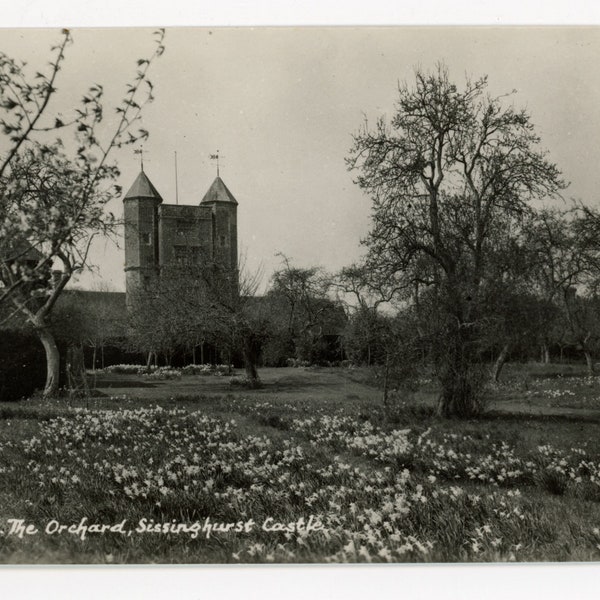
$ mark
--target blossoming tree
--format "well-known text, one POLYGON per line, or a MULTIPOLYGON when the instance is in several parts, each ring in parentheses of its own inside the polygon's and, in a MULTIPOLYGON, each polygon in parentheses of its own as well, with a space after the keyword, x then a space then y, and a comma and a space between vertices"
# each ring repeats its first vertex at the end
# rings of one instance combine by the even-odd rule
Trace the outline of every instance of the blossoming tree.
POLYGON ((137 60, 137 70, 122 99, 115 108, 116 118, 113 125, 105 127, 102 85, 93 84, 67 117, 67 111, 55 111, 53 101, 57 91, 56 84, 72 39, 69 30, 63 30, 60 43, 53 47, 49 70, 31 76, 25 64, 0 53, 0 127, 2 131, 0 169, 0 307, 4 321, 18 315, 36 330, 45 349, 47 360, 47 379, 43 396, 49 396, 57 392, 60 356, 49 326, 49 316, 59 296, 73 275, 86 266, 91 242, 96 236, 112 234, 116 224, 115 216, 105 211, 106 203, 121 192, 114 182, 119 174, 117 166, 108 160, 114 150, 148 137, 148 132, 139 126, 142 107, 153 99, 153 86, 148 77, 148 70, 154 60, 163 53, 164 30, 155 31, 155 48, 149 58, 137 60))

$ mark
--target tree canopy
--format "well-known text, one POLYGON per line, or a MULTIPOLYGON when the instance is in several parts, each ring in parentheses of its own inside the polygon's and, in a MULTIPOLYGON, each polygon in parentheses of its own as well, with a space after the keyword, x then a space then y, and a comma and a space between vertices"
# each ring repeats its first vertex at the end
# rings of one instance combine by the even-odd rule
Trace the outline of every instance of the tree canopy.
POLYGON ((507 103, 505 97, 491 97, 487 91, 487 78, 466 81, 462 89, 452 82, 445 66, 440 65, 431 73, 416 70, 414 86, 404 84, 399 87, 396 111, 389 124, 381 117, 372 129, 367 122, 356 135, 348 160, 349 167, 358 173, 356 182, 371 197, 373 226, 365 242, 368 247, 367 268, 381 281, 392 282, 405 301, 414 303, 422 289, 432 289, 439 318, 437 365, 442 387, 440 410, 445 414, 457 413, 467 415, 476 412, 480 391, 476 371, 478 343, 492 298, 498 291, 497 283, 507 276, 507 261, 526 218, 533 213, 532 200, 558 197, 566 185, 558 169, 540 147, 540 141, 528 113, 507 103))

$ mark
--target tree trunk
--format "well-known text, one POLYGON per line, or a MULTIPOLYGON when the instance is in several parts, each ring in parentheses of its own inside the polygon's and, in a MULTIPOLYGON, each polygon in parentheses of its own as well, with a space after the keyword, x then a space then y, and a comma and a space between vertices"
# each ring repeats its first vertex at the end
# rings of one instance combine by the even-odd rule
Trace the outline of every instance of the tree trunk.
POLYGON ((252 382, 258 381, 258 373, 255 364, 250 360, 245 359, 244 363, 246 375, 248 379, 252 382))
POLYGON ((66 368, 67 384, 71 393, 78 391, 87 392, 88 388, 86 379, 83 349, 83 345, 70 345, 67 351, 66 360, 66 368))
POLYGON ((541 362, 544 364, 549 364, 550 362, 550 355, 548 346, 544 343, 541 347, 541 362))
POLYGON ((388 405, 389 383, 389 363, 390 363, 388 354, 386 354, 385 368, 384 373, 383 403, 385 409, 387 409, 388 405))
POLYGON ((584 353, 586 361, 587 369, 588 376, 593 376, 594 374, 594 363, 593 358, 589 350, 585 349, 584 348, 584 353))
POLYGON ((246 376, 251 387, 259 387, 260 381, 257 370, 257 361, 254 353, 251 348, 244 348, 243 353, 244 366, 245 370, 246 376))
POLYGON ((97 351, 97 347, 95 344, 93 347, 92 365, 92 369, 95 373, 96 369, 96 361, 97 351))
POLYGON ((499 380, 500 374, 508 356, 508 354, 510 347, 507 342, 503 347, 493 366, 492 375, 493 381, 497 383, 499 380))
MULTIPOLYGON (((248 335, 243 342, 243 347, 242 351, 245 371, 249 383, 251 387, 260 387, 260 381, 257 370, 258 361, 260 356, 261 346, 260 342, 251 335, 248 335)), ((229 365, 232 363, 229 360, 229 365)))
POLYGON ((47 326, 42 326, 38 328, 38 334, 43 345, 46 355, 47 373, 45 387, 42 396, 46 399, 56 395, 58 391, 60 368, 60 354, 53 335, 47 326))
POLYGON ((441 342, 445 344, 441 350, 442 354, 439 375, 442 390, 439 398, 437 412, 439 416, 447 417, 454 416, 461 418, 471 418, 480 414, 483 409, 483 392, 482 379, 473 349, 474 336, 472 331, 458 325, 454 331, 450 331, 441 342))
POLYGON ((101 368, 104 369, 105 367, 104 348, 104 344, 101 344, 101 368))

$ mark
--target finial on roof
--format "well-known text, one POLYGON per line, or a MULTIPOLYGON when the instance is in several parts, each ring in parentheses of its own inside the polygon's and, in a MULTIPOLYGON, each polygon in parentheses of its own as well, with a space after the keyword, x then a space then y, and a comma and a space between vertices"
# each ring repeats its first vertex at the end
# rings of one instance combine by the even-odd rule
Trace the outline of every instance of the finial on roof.
POLYGON ((134 154, 139 154, 140 156, 140 163, 141 171, 144 172, 144 168, 143 155, 144 151, 142 146, 141 148, 134 150, 134 154))
POLYGON ((211 160, 216 161, 217 175, 218 178, 220 176, 219 169, 219 160, 220 156, 219 154, 219 150, 217 150, 216 154, 211 154, 210 157, 211 160))

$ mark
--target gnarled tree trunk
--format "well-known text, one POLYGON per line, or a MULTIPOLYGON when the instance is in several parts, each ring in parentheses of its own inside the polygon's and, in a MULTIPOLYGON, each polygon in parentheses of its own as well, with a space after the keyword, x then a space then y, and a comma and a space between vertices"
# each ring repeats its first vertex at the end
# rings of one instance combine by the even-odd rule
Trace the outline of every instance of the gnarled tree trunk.
POLYGON ((57 394, 59 385, 60 363, 60 354, 54 336, 47 325, 41 324, 37 329, 38 334, 45 350, 47 367, 46 381, 43 393, 43 398, 49 398, 57 394))
POLYGON ((497 383, 499 380, 500 374, 505 363, 508 357, 508 353, 510 348, 510 346, 507 342, 502 348, 500 353, 497 358, 494 364, 492 371, 492 375, 493 381, 497 383))
POLYGON ((260 381, 257 370, 258 363, 262 346, 261 340, 256 337, 252 332, 248 332, 244 337, 242 347, 242 352, 245 370, 249 385, 252 387, 260 387, 260 381))
POLYGON ((463 321, 450 326, 443 337, 443 345, 440 349, 440 364, 438 372, 438 376, 441 386, 441 393, 439 398, 437 411, 438 415, 445 417, 455 416, 461 418, 470 418, 479 414, 483 409, 483 382, 481 366, 478 362, 475 352, 475 337, 473 329, 467 322, 463 321))

